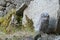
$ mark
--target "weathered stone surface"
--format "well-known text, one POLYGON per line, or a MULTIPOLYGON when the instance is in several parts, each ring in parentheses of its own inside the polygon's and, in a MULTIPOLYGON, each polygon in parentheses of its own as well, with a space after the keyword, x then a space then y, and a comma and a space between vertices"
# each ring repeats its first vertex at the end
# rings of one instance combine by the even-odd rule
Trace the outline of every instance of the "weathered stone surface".
POLYGON ((24 11, 23 20, 22 22, 24 26, 27 21, 26 20, 25 14, 26 15, 31 19, 32 19, 32 20, 34 24, 35 29, 34 27, 35 31, 39 31, 39 30, 41 23, 41 19, 40 18, 42 13, 48 13, 50 17, 49 19, 49 30, 52 30, 50 29, 51 27, 54 31, 55 30, 57 23, 56 25, 57 21, 57 11, 59 7, 59 3, 58 0, 36 0, 38 1, 34 0, 35 1, 31 1, 30 6, 29 4, 28 8, 24 11))
POLYGON ((41 16, 41 27, 40 31, 47 32, 48 30, 47 31, 49 24, 49 14, 47 13, 42 13, 41 16))
POLYGON ((59 1, 59 10, 56 12, 58 13, 57 17, 58 21, 57 26, 57 30, 56 30, 59 34, 60 32, 60 0, 59 1))
POLYGON ((5 0, 0 0, 0 6, 5 6, 6 4, 5 0))
POLYGON ((39 37, 37 38, 40 40, 60 40, 60 35, 56 35, 52 34, 48 35, 49 34, 43 34, 39 37))
POLYGON ((0 7, 0 11, 4 11, 5 9, 5 7, 1 6, 0 7))
POLYGON ((11 9, 15 7, 15 5, 11 4, 9 5, 11 6, 6 7, 6 12, 10 11, 11 9))
POLYGON ((23 12, 27 7, 28 6, 24 3, 17 9, 16 10, 16 15, 21 16, 23 16, 23 12))
POLYGON ((18 4, 16 6, 17 10, 22 4, 22 3, 26 3, 28 6, 30 2, 31 1, 33 0, 15 0, 14 4, 18 4))
POLYGON ((5 12, 1 11, 0 12, 0 17, 4 15, 2 14, 5 12))
POLYGON ((23 40, 33 40, 33 37, 25 37, 23 38, 21 39, 23 40))
POLYGON ((5 13, 3 13, 4 15, 13 8, 15 7, 17 9, 24 3, 26 3, 28 5, 29 4, 31 0, 0 0, 0 7, 1 5, 0 10, 5 11, 5 13))
POLYGON ((8 3, 7 2, 6 7, 10 6, 10 3, 8 3))

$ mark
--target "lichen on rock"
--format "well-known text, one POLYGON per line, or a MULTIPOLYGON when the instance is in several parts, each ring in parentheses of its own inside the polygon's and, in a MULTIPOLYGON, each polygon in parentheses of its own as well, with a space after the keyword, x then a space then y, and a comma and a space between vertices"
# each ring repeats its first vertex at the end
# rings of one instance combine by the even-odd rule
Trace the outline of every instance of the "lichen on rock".
POLYGON ((24 15, 26 16, 26 22, 27 21, 25 25, 23 26, 27 29, 25 30, 34 31, 33 22, 31 18, 30 20, 27 16, 28 15, 24 15))

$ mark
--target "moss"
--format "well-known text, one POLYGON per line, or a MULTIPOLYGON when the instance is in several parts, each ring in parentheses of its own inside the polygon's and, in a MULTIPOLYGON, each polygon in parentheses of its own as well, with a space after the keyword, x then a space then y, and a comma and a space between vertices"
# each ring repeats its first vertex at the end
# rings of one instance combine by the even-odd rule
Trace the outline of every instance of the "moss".
POLYGON ((33 32, 34 30, 33 23, 32 19, 30 19, 26 16, 27 23, 25 24, 26 26, 25 25, 25 30, 33 32))
POLYGON ((16 13, 15 9, 13 9, 7 13, 4 17, 0 17, 0 24, 5 27, 7 27, 8 26, 11 19, 11 16, 16 13))
MULTIPOLYGON (((11 9, 4 17, 0 17, 0 30, 6 33, 7 32, 6 28, 9 27, 9 24, 11 20, 12 15, 15 15, 16 13, 16 9, 11 9)), ((11 29, 10 28, 10 30, 11 30, 11 29)))
POLYGON ((15 9, 11 9, 4 17, 0 17, 0 31, 2 31, 9 34, 12 33, 17 32, 15 31, 20 31, 21 30, 30 32, 31 30, 31 32, 34 31, 33 28, 34 30, 33 23, 32 19, 29 19, 26 15, 27 24, 26 22, 26 27, 22 26, 22 16, 20 16, 16 15, 16 10, 15 9), (9 24, 11 20, 12 15, 15 15, 16 17, 16 19, 19 23, 18 22, 19 26, 15 26, 15 27, 11 25, 9 25, 9 24))

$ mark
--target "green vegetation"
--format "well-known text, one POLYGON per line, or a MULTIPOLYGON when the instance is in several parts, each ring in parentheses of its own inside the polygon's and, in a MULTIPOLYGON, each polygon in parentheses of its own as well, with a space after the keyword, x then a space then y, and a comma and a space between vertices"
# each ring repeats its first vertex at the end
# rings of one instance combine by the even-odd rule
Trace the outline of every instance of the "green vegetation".
POLYGON ((6 33, 9 32, 17 30, 10 25, 9 24, 11 20, 12 15, 15 15, 16 14, 16 10, 15 9, 11 9, 4 17, 0 17, 0 30, 6 33))
POLYGON ((18 31, 22 31, 33 32, 34 31, 33 28, 33 21, 26 16, 27 24, 26 22, 26 27, 22 26, 22 16, 20 16, 16 15, 16 9, 11 9, 4 17, 0 17, 0 31, 4 32, 5 33, 9 33, 7 34, 13 33, 18 31), (19 25, 18 26, 14 25, 10 25, 10 23, 12 15, 14 15, 16 18, 17 22, 19 25))
POLYGON ((12 15, 16 13, 17 12, 13 9, 7 13, 4 17, 0 17, 0 25, 6 27, 8 26, 11 19, 12 15))
POLYGON ((25 25, 23 29, 25 29, 27 31, 34 32, 33 22, 31 18, 30 20, 26 15, 26 19, 27 23, 25 24, 26 26, 25 25))

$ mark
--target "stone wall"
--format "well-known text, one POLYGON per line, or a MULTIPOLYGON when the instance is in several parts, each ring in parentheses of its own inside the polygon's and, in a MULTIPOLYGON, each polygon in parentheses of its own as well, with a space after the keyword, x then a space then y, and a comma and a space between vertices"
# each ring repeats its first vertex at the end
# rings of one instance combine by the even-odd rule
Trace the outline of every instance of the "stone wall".
POLYGON ((32 19, 33 23, 34 23, 34 27, 35 31, 39 31, 39 30, 41 23, 41 19, 40 18, 42 13, 48 13, 50 17, 49 20, 49 28, 51 31, 51 28, 55 30, 57 23, 57 12, 59 8, 59 1, 57 0, 36 0, 38 1, 34 0, 35 1, 31 1, 30 6, 29 4, 28 8, 24 11, 23 20, 22 22, 24 26, 27 21, 26 20, 25 14, 26 15, 31 19, 32 19))

